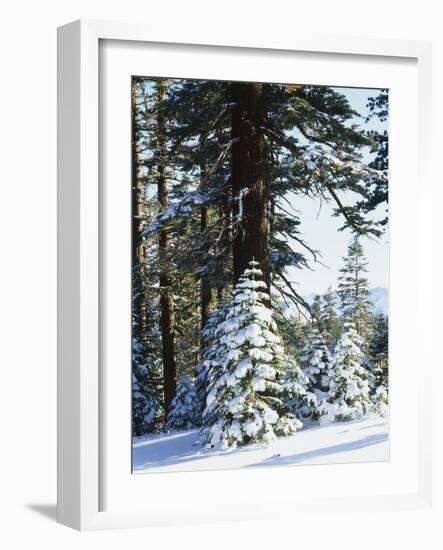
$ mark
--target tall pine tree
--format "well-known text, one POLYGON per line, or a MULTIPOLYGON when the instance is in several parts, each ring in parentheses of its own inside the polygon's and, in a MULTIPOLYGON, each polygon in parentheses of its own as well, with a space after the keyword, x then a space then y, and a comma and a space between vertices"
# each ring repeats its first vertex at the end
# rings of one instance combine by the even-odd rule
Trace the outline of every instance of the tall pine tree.
POLYGON ((361 243, 356 235, 351 241, 348 247, 348 254, 343 260, 344 264, 340 271, 338 295, 340 295, 342 315, 344 322, 353 324, 364 345, 366 344, 369 336, 369 330, 372 316, 371 311, 372 307, 370 302, 369 295, 368 280, 366 276, 367 270, 367 263, 361 243))
MULTIPOLYGON (((352 190, 365 206, 368 188, 386 175, 363 162, 363 147, 373 144, 373 139, 356 125, 357 115, 344 96, 332 88, 290 85, 193 81, 182 80, 173 82, 168 109, 174 118, 172 132, 177 151, 176 158, 184 171, 201 174, 202 156, 207 161, 204 177, 195 178, 194 188, 174 210, 174 216, 189 218, 190 209, 217 208, 213 224, 203 215, 200 245, 187 253, 186 262, 189 267, 196 259, 201 277, 212 274, 220 292, 227 283, 226 270, 231 264, 226 261, 232 249, 232 278, 235 283, 252 257, 259 261, 267 286, 278 279, 286 283, 277 288, 299 306, 307 305, 286 276, 285 269, 289 266, 308 266, 307 254, 316 259, 317 254, 302 237, 300 220, 296 211, 288 211, 286 201, 289 194, 314 197, 335 203, 335 214, 343 216, 345 226, 360 234, 381 234, 378 224, 362 214, 362 206, 344 204, 341 195, 344 191, 352 190)), ((171 216, 159 218, 163 224, 170 222, 171 216)))
POLYGON ((163 419, 161 409, 163 400, 162 395, 163 390, 161 362, 159 358, 160 352, 160 338, 158 328, 158 296, 153 290, 151 280, 155 273, 150 264, 154 252, 143 237, 147 221, 152 214, 146 204, 147 185, 143 170, 144 166, 142 151, 142 137, 144 121, 140 113, 140 105, 143 100, 143 88, 139 79, 134 78, 132 82, 132 212, 133 219, 132 230, 132 361, 133 365, 132 378, 132 431, 134 435, 143 435, 159 428, 163 419))
POLYGON ((327 291, 323 296, 321 311, 321 321, 323 329, 323 335, 328 348, 331 349, 336 345, 341 334, 341 324, 337 314, 337 303, 336 294, 330 286, 327 291))
MULTIPOLYGON (((162 341, 163 373, 164 381, 164 398, 165 418, 171 410, 172 402, 176 395, 177 381, 175 350, 175 333, 174 308, 172 290, 172 277, 170 268, 169 245, 170 239, 167 227, 162 227, 159 231, 159 243, 158 248, 159 252, 160 274, 159 282, 160 286, 160 322, 162 341)), ((168 207, 169 202, 168 193, 167 163, 168 161, 167 136, 166 87, 166 82, 160 78, 156 83, 156 108, 155 153, 154 152, 156 167, 158 201, 161 211, 165 211, 168 207)))

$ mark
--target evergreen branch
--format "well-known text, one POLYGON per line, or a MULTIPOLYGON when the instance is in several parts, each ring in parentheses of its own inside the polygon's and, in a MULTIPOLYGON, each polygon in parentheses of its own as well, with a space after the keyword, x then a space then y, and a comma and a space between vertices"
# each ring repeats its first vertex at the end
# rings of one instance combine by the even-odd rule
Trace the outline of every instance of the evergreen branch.
POLYGON ((307 245, 305 241, 298 237, 293 233, 289 231, 287 231, 288 235, 295 240, 312 255, 315 262, 318 263, 324 267, 328 267, 319 260, 318 257, 322 257, 319 251, 313 249, 307 245))
POLYGON ((301 123, 297 122, 295 122, 295 124, 298 129, 301 133, 308 141, 313 142, 321 143, 330 147, 330 148, 334 148, 334 145, 329 142, 326 140, 322 139, 317 136, 317 137, 310 136, 308 132, 306 130, 301 123))
MULTIPOLYGON (((291 153, 296 154, 299 152, 297 146, 289 140, 280 132, 279 132, 267 125, 261 128, 269 137, 290 151, 291 153)), ((310 142, 315 142, 324 144, 331 148, 334 148, 333 144, 329 143, 329 142, 318 137, 314 137, 309 135, 304 128, 300 123, 294 123, 304 137, 310 142)))
POLYGON ((266 125, 261 128, 265 133, 267 135, 272 139, 290 151, 294 154, 299 154, 298 147, 289 140, 282 134, 273 129, 266 125))
POLYGON ((205 176, 201 180, 196 189, 200 189, 204 187, 209 180, 214 174, 218 168, 224 160, 227 154, 233 145, 241 139, 238 138, 232 138, 227 144, 220 154, 219 156, 205 176))
POLYGON ((278 291, 282 296, 285 301, 285 304, 288 305, 288 303, 285 298, 286 297, 294 304, 298 312, 307 322, 311 322, 311 318, 308 317, 303 309, 302 310, 298 301, 294 298, 293 294, 288 292, 281 288, 278 288, 278 291))
MULTIPOLYGON (((314 317, 310 306, 298 293, 294 288, 292 284, 283 273, 284 272, 278 269, 277 274, 285 283, 290 290, 291 290, 291 294, 287 294, 292 300, 296 306, 302 306, 308 311, 310 315, 314 317)), ((302 312, 299 310, 300 314, 302 312)))
POLYGON ((209 126, 209 129, 212 130, 216 128, 223 119, 225 114, 226 114, 231 110, 233 105, 231 104, 224 104, 222 108, 218 115, 209 126))

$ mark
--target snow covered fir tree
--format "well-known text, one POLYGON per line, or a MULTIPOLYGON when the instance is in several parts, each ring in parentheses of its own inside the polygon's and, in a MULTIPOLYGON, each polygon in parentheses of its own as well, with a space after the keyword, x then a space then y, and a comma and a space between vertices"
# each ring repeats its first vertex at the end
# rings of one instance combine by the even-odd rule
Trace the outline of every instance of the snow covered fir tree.
POLYGON ((371 381, 371 371, 362 365, 363 356, 362 347, 362 339, 351 322, 345 322, 344 331, 334 350, 334 364, 331 370, 328 397, 320 404, 321 422, 356 420, 361 418, 370 412, 372 404, 370 399, 371 381))
POLYGON ((199 397, 196 390, 195 383, 190 377, 183 377, 179 382, 176 395, 172 401, 171 410, 167 418, 165 427, 167 431, 172 430, 178 430, 194 428, 200 425, 201 421, 199 397))
POLYGON ((344 321, 353 323, 356 331, 362 339, 362 344, 367 344, 369 336, 369 327, 371 320, 371 305, 369 299, 369 294, 368 281, 365 275, 367 272, 367 263, 361 243, 356 235, 349 244, 347 257, 343 258, 344 264, 340 271, 339 284, 339 294, 341 301, 341 307, 344 321))
POLYGON ((388 319, 383 313, 379 313, 375 318, 373 322, 373 328, 368 350, 371 363, 373 367, 374 375, 377 381, 377 385, 386 385, 387 381, 388 365, 388 319))
POLYGON ((159 468, 212 467, 285 464, 314 459, 327 462, 334 448, 344 447, 348 456, 370 461, 372 448, 355 442, 364 433, 351 426, 361 425, 384 446, 387 438, 386 418, 389 413, 389 371, 386 273, 387 259, 388 144, 387 121, 389 98, 387 90, 361 90, 321 86, 140 77, 132 78, 132 421, 134 470, 152 470, 157 456, 159 468), (351 428, 339 429, 345 421, 351 428))
POLYGON ((312 325, 309 329, 306 339, 306 343, 302 354, 300 358, 300 363, 304 373, 308 379, 309 389, 314 390, 327 391, 329 387, 329 374, 331 363, 331 356, 324 339, 316 326, 312 325))
POLYGON ((284 403, 282 382, 286 361, 283 345, 270 309, 266 305, 270 299, 258 262, 251 261, 234 288, 232 301, 226 309, 226 317, 216 328, 212 363, 208 375, 206 407, 203 413, 203 438, 206 446, 223 448, 261 442, 270 443, 279 436, 285 436, 296 432, 303 425, 284 403))
POLYGON ((313 323, 308 329, 304 348, 299 360, 302 371, 306 378, 306 387, 312 396, 311 405, 303 409, 303 416, 314 419, 318 419, 321 414, 319 405, 324 398, 330 387, 330 371, 332 364, 332 359, 324 338, 318 329, 316 324, 313 323))

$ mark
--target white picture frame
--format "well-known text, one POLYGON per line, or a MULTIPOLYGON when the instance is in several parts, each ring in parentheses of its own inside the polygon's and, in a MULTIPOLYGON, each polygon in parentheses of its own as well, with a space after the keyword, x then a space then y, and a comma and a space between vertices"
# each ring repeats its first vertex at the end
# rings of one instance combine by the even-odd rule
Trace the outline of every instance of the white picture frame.
MULTIPOLYGON (((79 21, 60 27, 58 37, 58 187, 58 275, 59 279, 58 336, 58 521, 71 527, 83 530, 235 519, 257 519, 264 516, 266 499, 281 499, 306 511, 332 506, 345 512, 358 506, 367 510, 429 506, 431 499, 431 437, 428 423, 419 421, 426 408, 425 382, 429 388, 431 361, 425 362, 418 376, 420 389, 417 417, 417 472, 407 489, 378 494, 320 495, 301 501, 281 492, 248 502, 248 507, 228 505, 194 507, 179 499, 167 514, 168 505, 137 507, 122 499, 121 505, 103 511, 100 486, 104 479, 102 421, 107 409, 100 403, 104 396, 101 384, 102 367, 99 349, 100 333, 100 304, 102 293, 99 282, 101 261, 99 213, 102 207, 99 189, 99 160, 100 150, 99 105, 100 41, 108 40, 152 44, 193 44, 205 51, 214 46, 228 48, 232 57, 242 51, 271 51, 280 55, 290 52, 326 53, 341 56, 369 56, 415 60, 418 73, 418 178, 424 199, 420 203, 420 239, 426 239, 430 233, 426 194, 431 185, 429 170, 431 48, 430 43, 301 35, 291 38, 257 40, 254 44, 242 38, 213 39, 208 43, 205 37, 169 36, 167 32, 147 30, 144 25, 97 21, 79 21)), ((162 474, 173 477, 184 492, 189 487, 189 474, 162 474)), ((267 477, 281 483, 283 474, 281 469, 268 469, 267 477)), ((420 315, 426 315, 422 286, 418 285, 416 292, 420 299, 420 315)), ((216 472, 204 472, 202 476, 205 484, 216 479, 216 472)), ((239 481, 239 472, 225 472, 229 475, 239 481)), ((242 478, 253 478, 243 471, 242 478)))

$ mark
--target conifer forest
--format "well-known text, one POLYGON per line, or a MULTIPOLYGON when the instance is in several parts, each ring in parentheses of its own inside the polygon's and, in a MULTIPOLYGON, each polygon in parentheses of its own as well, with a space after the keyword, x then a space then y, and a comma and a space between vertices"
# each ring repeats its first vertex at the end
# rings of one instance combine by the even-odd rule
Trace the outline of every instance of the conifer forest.
POLYGON ((134 472, 383 460, 388 460, 388 142, 388 90, 379 89, 358 90, 308 85, 133 77, 131 83, 132 115, 132 419, 134 472))

